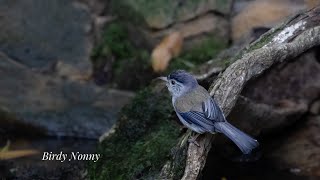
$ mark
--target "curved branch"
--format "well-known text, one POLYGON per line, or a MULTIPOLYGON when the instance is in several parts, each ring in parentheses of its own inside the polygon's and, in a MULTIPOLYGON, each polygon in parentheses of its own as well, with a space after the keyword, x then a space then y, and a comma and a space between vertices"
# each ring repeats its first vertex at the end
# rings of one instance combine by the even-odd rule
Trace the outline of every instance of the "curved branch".
MULTIPOLYGON (((275 64, 289 60, 301 54, 307 50, 315 46, 320 45, 320 6, 307 12, 294 17, 285 23, 276 28, 271 30, 259 39, 253 43, 246 49, 242 50, 235 58, 235 62, 228 67, 217 79, 211 86, 210 94, 211 94, 227 116, 234 106, 242 90, 248 81, 258 76, 275 64)), ((192 143, 188 145, 188 150, 186 154, 186 163, 182 179, 187 180, 197 179, 205 164, 207 155, 211 147, 213 135, 207 134, 198 140, 200 147, 198 147, 192 143)), ((174 172, 168 173, 167 179, 171 179, 174 172)))

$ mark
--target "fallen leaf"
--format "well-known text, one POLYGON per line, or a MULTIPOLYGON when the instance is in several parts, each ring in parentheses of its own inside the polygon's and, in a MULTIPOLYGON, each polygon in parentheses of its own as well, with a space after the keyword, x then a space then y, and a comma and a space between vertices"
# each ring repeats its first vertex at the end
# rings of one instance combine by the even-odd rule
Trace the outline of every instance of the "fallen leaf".
POLYGON ((181 33, 179 32, 173 32, 164 38, 154 49, 151 56, 152 67, 155 73, 156 72, 163 72, 167 68, 170 61, 173 57, 177 57, 180 54, 183 42, 183 37, 181 33))
POLYGON ((39 153, 38 151, 34 150, 9 150, 7 151, 1 151, 0 154, 0 160, 6 160, 18 158, 23 157, 34 155, 39 153))
POLYGON ((172 56, 170 52, 167 48, 163 48, 159 47, 160 48, 156 48, 152 53, 152 67, 155 73, 156 72, 162 72, 166 69, 168 65, 170 60, 171 60, 172 56))
POLYGON ((165 38, 164 37, 163 44, 165 44, 171 53, 173 57, 177 57, 180 54, 183 42, 183 37, 181 33, 179 32, 174 32, 172 33, 165 38))

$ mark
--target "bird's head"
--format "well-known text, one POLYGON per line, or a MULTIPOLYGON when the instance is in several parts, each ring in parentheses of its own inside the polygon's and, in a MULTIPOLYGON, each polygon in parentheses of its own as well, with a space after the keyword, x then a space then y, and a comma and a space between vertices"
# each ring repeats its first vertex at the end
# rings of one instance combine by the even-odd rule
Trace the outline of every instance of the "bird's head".
POLYGON ((178 97, 191 90, 197 87, 198 83, 196 79, 189 73, 183 70, 177 70, 173 72, 166 77, 159 77, 159 79, 166 81, 166 85, 169 91, 173 97, 178 97))

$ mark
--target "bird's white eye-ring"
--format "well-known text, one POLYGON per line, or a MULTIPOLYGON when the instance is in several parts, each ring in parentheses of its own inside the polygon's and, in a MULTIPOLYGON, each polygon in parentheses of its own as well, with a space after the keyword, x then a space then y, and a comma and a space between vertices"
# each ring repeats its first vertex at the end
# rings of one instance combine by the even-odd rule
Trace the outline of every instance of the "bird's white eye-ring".
POLYGON ((174 85, 175 83, 175 81, 171 80, 171 84, 174 85))

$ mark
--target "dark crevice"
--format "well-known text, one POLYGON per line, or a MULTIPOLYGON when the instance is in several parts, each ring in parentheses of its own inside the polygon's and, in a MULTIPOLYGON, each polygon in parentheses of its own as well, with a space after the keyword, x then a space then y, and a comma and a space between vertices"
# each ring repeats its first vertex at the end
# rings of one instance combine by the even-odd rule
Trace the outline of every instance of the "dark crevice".
POLYGON ((317 62, 320 63, 320 46, 316 46, 318 47, 315 47, 315 57, 317 62))
MULTIPOLYGON (((272 151, 274 148, 278 147, 284 143, 286 143, 287 138, 302 128, 304 128, 309 119, 307 119, 311 116, 307 113, 294 123, 289 125, 281 131, 266 134, 262 134, 255 138, 259 139, 260 147, 248 155, 241 155, 236 146, 232 150, 234 151, 226 151, 226 148, 220 144, 211 149, 208 156, 206 164, 203 171, 203 175, 201 179, 205 180, 209 178, 214 179, 221 179, 223 176, 227 179, 249 179, 264 179, 266 180, 271 178, 282 179, 304 179, 304 177, 293 174, 288 171, 279 170, 274 166, 277 164, 267 157, 268 152, 272 151)), ((221 140, 225 140, 225 136, 224 138, 223 135, 219 135, 217 141, 221 140)))

